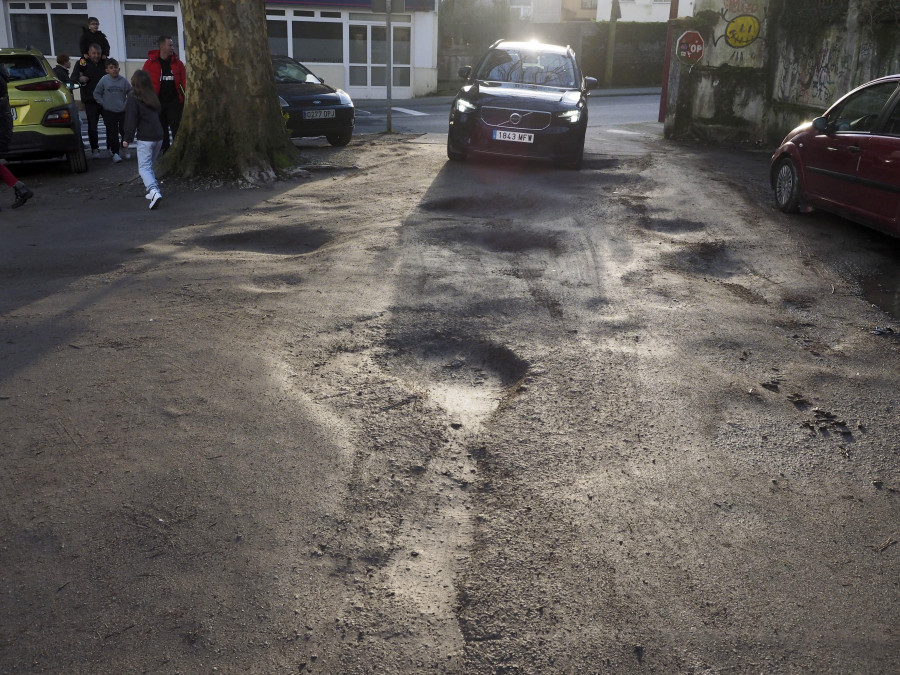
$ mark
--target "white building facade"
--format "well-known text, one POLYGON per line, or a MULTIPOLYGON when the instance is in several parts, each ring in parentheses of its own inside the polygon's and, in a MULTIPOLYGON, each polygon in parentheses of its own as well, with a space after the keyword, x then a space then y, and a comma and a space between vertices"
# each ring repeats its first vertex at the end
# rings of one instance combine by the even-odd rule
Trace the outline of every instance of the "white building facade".
MULTIPOLYGON (((666 22, 670 19, 671 2, 667 0, 619 0, 621 17, 617 20, 625 22, 666 22)), ((610 22, 613 0, 598 0, 596 20, 610 22)), ((682 17, 693 16, 693 10, 694 0, 679 0, 677 16, 682 17)))
MULTIPOLYGON (((391 13, 391 37, 388 41, 385 14, 371 11, 370 0, 318 0, 313 4, 299 0, 270 0, 265 4, 270 51, 274 54, 285 54, 302 62, 333 86, 344 88, 353 98, 386 98, 387 50, 392 49, 393 74, 392 95, 399 98, 417 97, 433 91, 437 88, 437 14, 434 0, 407 0, 402 10, 391 13)), ((55 55, 65 53, 77 60, 81 34, 89 16, 97 17, 110 43, 110 54, 123 64, 126 76, 140 68, 161 35, 171 35, 190 75, 190 64, 184 54, 184 29, 179 2, 128 0, 0 0, 0 13, 3 29, 0 33, 0 47, 37 47, 55 64, 55 55)))

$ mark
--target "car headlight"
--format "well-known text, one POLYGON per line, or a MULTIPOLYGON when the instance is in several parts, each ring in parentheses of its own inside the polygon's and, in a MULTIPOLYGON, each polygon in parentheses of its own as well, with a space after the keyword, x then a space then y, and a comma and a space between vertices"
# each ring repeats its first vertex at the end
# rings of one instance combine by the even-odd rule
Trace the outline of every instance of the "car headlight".
POLYGON ((279 104, 281 108, 285 108, 289 107, 289 105, 287 101, 281 96, 278 97, 279 101, 279 104))
POLYGON ((456 110, 461 113, 467 113, 476 110, 476 106, 470 102, 462 98, 458 98, 455 104, 456 110))
POLYGON ((353 105, 352 101, 349 95, 344 91, 338 88, 336 91, 340 99, 341 104, 351 106, 353 105))
POLYGON ((558 114, 558 117, 564 121, 572 123, 575 123, 579 121, 581 116, 581 109, 577 108, 572 110, 566 111, 558 114))

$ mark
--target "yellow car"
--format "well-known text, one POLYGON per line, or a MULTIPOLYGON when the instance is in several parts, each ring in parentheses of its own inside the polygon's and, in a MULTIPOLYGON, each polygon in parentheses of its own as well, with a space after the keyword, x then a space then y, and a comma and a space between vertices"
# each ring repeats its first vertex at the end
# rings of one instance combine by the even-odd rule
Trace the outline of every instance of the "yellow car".
POLYGON ((4 67, 9 77, 8 92, 13 121, 13 134, 5 159, 12 161, 35 159, 65 158, 72 173, 80 173, 87 171, 88 166, 81 136, 81 126, 73 96, 68 86, 57 79, 45 57, 37 49, 0 48, 0 67, 4 67))

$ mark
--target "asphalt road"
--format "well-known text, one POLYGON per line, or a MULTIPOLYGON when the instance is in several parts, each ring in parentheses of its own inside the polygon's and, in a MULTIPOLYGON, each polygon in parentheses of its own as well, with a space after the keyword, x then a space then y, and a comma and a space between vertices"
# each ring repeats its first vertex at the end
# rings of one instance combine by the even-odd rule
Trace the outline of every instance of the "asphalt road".
MULTIPOLYGON (((592 92, 589 102, 589 126, 593 127, 657 121, 660 97, 659 89, 640 89, 633 92, 626 90, 604 90, 592 92)), ((394 131, 402 133, 446 133, 452 96, 435 96, 394 101, 392 106, 391 125, 394 131)), ((383 100, 358 100, 357 105, 356 133, 378 133, 386 130, 387 118, 387 102, 383 100)))
MULTIPOLYGON (((645 122, 657 122, 659 106, 659 92, 656 88, 635 90, 605 90, 594 92, 589 100, 589 126, 613 126, 645 122)), ((393 131, 401 133, 446 133, 452 96, 435 96, 412 99, 393 100, 391 107, 391 124, 393 131)), ((387 128, 387 100, 357 100, 356 105, 356 134, 383 133, 387 128)), ((100 123, 98 127, 99 147, 105 148, 105 125, 100 123)), ((89 147, 86 121, 82 122, 82 136, 85 147, 89 147)))

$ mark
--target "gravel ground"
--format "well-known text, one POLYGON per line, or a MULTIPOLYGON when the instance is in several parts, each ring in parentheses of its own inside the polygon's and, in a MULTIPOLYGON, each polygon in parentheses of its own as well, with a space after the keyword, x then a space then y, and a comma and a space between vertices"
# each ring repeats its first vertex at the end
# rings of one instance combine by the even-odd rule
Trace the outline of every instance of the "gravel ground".
POLYGON ((875 273, 890 274, 900 259, 898 242, 825 214, 785 217, 770 206, 766 154, 666 143, 657 125, 633 125, 625 135, 598 128, 582 172, 511 163, 447 163, 441 137, 360 136, 344 149, 304 144, 304 171, 267 188, 165 182, 162 206, 148 212, 134 163, 97 163, 81 177, 44 164, 16 167, 37 195, 25 208, 0 213, 0 345, 0 570, 0 672, 631 673, 888 673, 900 671, 900 434, 897 423, 900 328, 862 292, 875 273))

